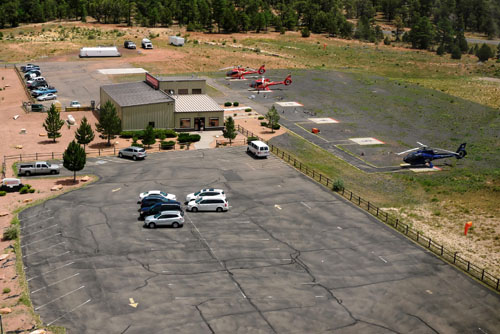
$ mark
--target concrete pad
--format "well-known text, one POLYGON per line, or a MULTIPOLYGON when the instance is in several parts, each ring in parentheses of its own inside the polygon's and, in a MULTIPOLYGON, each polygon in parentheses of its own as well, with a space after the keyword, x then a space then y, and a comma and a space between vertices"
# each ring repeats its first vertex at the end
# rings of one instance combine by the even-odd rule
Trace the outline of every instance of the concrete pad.
POLYGON ((116 68, 112 69, 99 69, 98 72, 102 74, 110 75, 125 74, 136 74, 147 73, 147 71, 142 68, 116 68))
POLYGON ((338 123, 339 123, 338 121, 332 118, 328 117, 326 118, 309 118, 307 119, 315 123, 320 124, 338 123))
POLYGON ((304 106, 303 104, 296 102, 276 102, 276 104, 282 107, 300 107, 304 106))
POLYGON ((365 137, 361 138, 350 138, 348 139, 358 144, 359 145, 374 145, 385 144, 385 143, 375 138, 371 137, 365 137))

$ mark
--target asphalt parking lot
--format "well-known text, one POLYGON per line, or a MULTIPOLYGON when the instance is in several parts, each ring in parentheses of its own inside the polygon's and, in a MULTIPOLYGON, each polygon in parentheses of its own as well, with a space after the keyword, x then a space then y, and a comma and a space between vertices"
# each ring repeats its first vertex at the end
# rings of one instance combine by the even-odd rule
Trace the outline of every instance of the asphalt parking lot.
POLYGON ((79 190, 67 193, 21 213, 22 247, 26 274, 34 307, 45 324, 66 326, 70 333, 435 333, 496 333, 500 327, 500 297, 296 171, 274 156, 266 160, 256 160, 247 155, 241 147, 222 149, 171 152, 151 155, 144 161, 121 160, 116 158, 90 159, 85 171, 96 173, 102 179, 79 190), (139 192, 158 188, 175 194, 181 200, 186 194, 208 186, 225 188, 231 208, 227 213, 186 213, 184 228, 145 229, 137 218, 137 200, 139 192))

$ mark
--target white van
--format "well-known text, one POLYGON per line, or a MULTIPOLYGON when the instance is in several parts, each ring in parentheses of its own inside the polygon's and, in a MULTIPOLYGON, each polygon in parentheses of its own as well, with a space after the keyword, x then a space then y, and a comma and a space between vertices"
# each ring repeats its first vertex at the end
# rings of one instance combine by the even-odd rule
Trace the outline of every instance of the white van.
POLYGON ((251 141, 250 143, 249 141, 247 148, 247 152, 253 153, 252 154, 256 157, 262 157, 266 158, 270 154, 268 145, 261 141, 251 141))

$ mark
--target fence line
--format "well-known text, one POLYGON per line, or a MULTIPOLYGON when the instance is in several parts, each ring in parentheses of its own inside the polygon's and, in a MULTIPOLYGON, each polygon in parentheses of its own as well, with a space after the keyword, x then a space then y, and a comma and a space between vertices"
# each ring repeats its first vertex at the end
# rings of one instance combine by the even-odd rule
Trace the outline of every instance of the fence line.
MULTIPOLYGON (((500 278, 496 277, 483 269, 458 255, 458 252, 452 252, 423 234, 404 223, 398 218, 386 212, 372 203, 355 194, 329 178, 309 167, 288 153, 271 144, 268 143, 271 152, 304 174, 335 192, 401 233, 432 252, 485 284, 496 291, 500 291, 500 278)), ((244 128, 237 124, 236 130, 247 137, 255 137, 262 141, 267 142, 263 138, 244 128)))
POLYGON ((27 87, 22 74, 21 73, 19 68, 14 63, 14 68, 19 78, 21 83, 28 98, 31 103, 34 103, 35 101, 27 87))

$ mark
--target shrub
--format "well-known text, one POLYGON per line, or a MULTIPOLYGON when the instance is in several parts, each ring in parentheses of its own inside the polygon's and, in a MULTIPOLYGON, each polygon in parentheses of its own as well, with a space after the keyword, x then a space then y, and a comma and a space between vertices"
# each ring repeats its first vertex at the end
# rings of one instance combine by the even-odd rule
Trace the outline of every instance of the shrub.
POLYGON ((159 141, 164 141, 166 138, 165 132, 164 134, 163 132, 159 134, 157 138, 161 140, 159 141))
POLYGON ((224 105, 225 107, 229 107, 233 104, 230 102, 225 102, 224 105))
POLYGON ((384 45, 390 45, 391 44, 391 40, 386 36, 384 39, 384 45))
POLYGON ((250 112, 253 110, 251 108, 247 108, 246 107, 245 112, 250 112))
POLYGON ((259 115, 258 120, 262 120, 266 118, 264 116, 260 116, 259 115))
POLYGON ((3 289, 3 293, 6 294, 11 292, 11 289, 7 287, 6 287, 4 288, 3 289))
POLYGON ((268 125, 267 122, 261 122, 260 125, 263 126, 267 126, 268 125))
POLYGON ((460 60, 462 56, 462 53, 458 45, 454 45, 452 48, 451 54, 451 58, 453 59, 460 60))
POLYGON ((259 140, 258 137, 252 136, 251 136, 247 138, 248 143, 249 142, 259 140))
POLYGON ((333 190, 335 191, 339 191, 343 189, 344 187, 344 183, 342 179, 336 179, 333 183, 333 190))
POLYGON ((17 226, 11 225, 13 226, 8 227, 3 234, 3 240, 13 240, 17 238, 19 232, 17 226))
POLYGON ((34 193, 35 191, 35 189, 31 188, 29 190, 28 188, 28 193, 34 193))
POLYGON ((180 142, 184 143, 188 141, 189 139, 190 134, 186 132, 187 133, 180 133, 177 138, 179 142, 180 142))
POLYGON ((233 106, 237 107, 238 105, 239 107, 239 102, 235 101, 234 103, 233 101, 233 106))
POLYGON ((201 137, 201 136, 197 134, 193 134, 189 136, 189 142, 196 142, 200 141, 201 137))
MULTIPOLYGON (((272 128, 275 130, 281 129, 280 128, 280 124, 274 124, 272 128)), ((269 128, 269 125, 268 126, 269 128)))
POLYGON ((441 56, 442 55, 445 53, 445 49, 443 45, 440 45, 437 49, 436 54, 441 56))
POLYGON ((236 113, 233 114, 234 118, 235 117, 239 115, 236 113))
POLYGON ((172 149, 175 145, 175 141, 162 141, 161 144, 161 149, 168 150, 168 149, 172 149))
POLYGON ((306 27, 302 29, 301 32, 302 37, 306 38, 310 36, 310 32, 308 28, 306 27))
POLYGON ((7 195, 6 194, 6 191, 0 191, 0 197, 3 196, 7 195))
POLYGON ((26 186, 22 186, 24 187, 20 188, 19 193, 22 194, 27 194, 29 190, 30 189, 26 186))
POLYGON ((175 130, 169 129, 165 129, 167 130, 163 130, 166 137, 167 138, 174 138, 178 136, 177 132, 173 131, 175 130))

